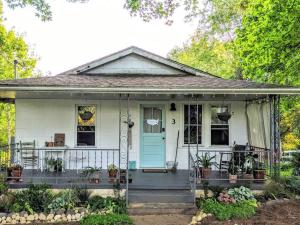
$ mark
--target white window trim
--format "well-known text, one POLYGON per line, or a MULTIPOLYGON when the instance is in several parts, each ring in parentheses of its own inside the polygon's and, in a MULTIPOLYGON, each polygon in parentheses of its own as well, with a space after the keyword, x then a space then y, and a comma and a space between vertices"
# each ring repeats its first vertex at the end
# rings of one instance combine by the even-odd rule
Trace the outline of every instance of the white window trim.
POLYGON ((184 125, 185 127, 184 118, 184 106, 187 105, 200 105, 202 106, 201 129, 201 143, 199 143, 198 142, 198 147, 204 147, 204 126, 203 122, 204 116, 204 111, 205 104, 202 102, 191 102, 189 103, 182 103, 181 112, 181 122, 182 120, 181 127, 182 131, 181 140, 182 142, 181 146, 183 147, 187 147, 189 146, 195 148, 197 145, 197 144, 188 144, 184 143, 184 125))
POLYGON ((98 123, 99 117, 98 119, 99 104, 93 103, 84 103, 82 104, 78 103, 80 104, 75 104, 75 127, 74 132, 75 130, 74 141, 74 148, 76 148, 81 149, 79 148, 87 149, 91 148, 93 149, 97 148, 97 144, 98 128, 98 123), (78 107, 81 106, 95 106, 96 110, 95 115, 96 116, 95 123, 95 145, 87 146, 78 146, 77 143, 77 135, 78 117, 78 107))
POLYGON ((231 121, 232 117, 228 122, 228 133, 229 131, 228 138, 228 145, 219 145, 213 144, 212 146, 211 139, 211 126, 214 125, 220 125, 218 124, 212 124, 211 117, 211 107, 216 106, 227 106, 230 113, 231 109, 231 104, 227 103, 214 103, 216 104, 210 103, 209 106, 209 119, 210 117, 209 126, 209 146, 213 148, 221 148, 230 147, 231 139, 231 121))

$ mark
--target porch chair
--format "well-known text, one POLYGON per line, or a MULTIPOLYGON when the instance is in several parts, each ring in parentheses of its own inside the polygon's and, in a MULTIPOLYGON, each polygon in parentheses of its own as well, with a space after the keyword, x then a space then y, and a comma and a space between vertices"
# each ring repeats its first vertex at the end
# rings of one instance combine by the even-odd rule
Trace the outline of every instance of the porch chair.
POLYGON ((20 148, 21 162, 23 167, 25 168, 29 166, 32 166, 32 169, 34 169, 34 167, 38 165, 38 157, 36 154, 35 145, 35 141, 31 142, 21 142, 20 140, 20 148))
POLYGON ((234 145, 232 149, 232 153, 225 152, 221 152, 220 155, 220 161, 219 168, 219 172, 221 172, 225 170, 227 171, 228 170, 230 161, 232 160, 236 163, 234 164, 240 168, 243 167, 245 161, 246 153, 247 150, 251 150, 250 145, 249 147, 248 143, 245 145, 239 145, 234 143, 234 145), (227 156, 227 157, 224 156, 228 155, 227 156), (229 155, 231 156, 228 156, 229 155))

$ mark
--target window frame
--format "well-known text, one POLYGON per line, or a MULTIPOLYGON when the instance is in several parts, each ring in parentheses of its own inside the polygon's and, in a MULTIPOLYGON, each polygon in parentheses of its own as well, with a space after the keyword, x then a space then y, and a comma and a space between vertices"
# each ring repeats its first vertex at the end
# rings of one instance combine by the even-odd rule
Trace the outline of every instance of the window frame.
POLYGON ((94 103, 84 103, 82 104, 76 104, 75 107, 75 138, 75 142, 74 144, 75 148, 96 148, 97 146, 97 142, 98 118, 98 104, 94 103), (78 131, 78 107, 80 107, 81 106, 94 106, 95 108, 95 132, 94 130, 95 136, 95 145, 88 145, 86 146, 82 145, 78 145, 78 137, 77 139, 78 131))
POLYGON ((229 104, 224 104, 218 103, 216 104, 211 104, 209 105, 210 121, 209 127, 210 133, 210 146, 215 147, 228 147, 230 146, 231 134, 231 120, 227 121, 228 131, 228 144, 213 144, 212 141, 212 126, 215 125, 223 125, 221 124, 213 124, 212 121, 212 107, 220 107, 224 106, 229 108, 228 109, 229 113, 231 110, 231 105, 229 104))
MULTIPOLYGON (((205 112, 204 108, 204 104, 203 103, 195 102, 190 102, 190 104, 186 103, 182 103, 182 127, 182 139, 181 137, 182 142, 182 146, 185 147, 189 145, 192 146, 197 146, 197 143, 189 143, 191 144, 185 143, 184 129, 185 131, 185 109, 184 111, 185 105, 197 105, 198 107, 201 106, 201 114, 202 112, 201 119, 201 143, 198 143, 199 148, 204 146, 204 131, 203 133, 204 126, 203 122, 204 116, 204 112, 205 112)), ((197 128, 199 125, 200 124, 197 124, 197 128)))

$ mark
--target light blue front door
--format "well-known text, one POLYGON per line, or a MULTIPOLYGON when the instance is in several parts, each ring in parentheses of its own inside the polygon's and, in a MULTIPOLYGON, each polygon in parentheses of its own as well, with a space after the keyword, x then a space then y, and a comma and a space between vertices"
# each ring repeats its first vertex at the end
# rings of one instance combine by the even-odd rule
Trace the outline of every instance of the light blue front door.
POLYGON ((141 168, 165 168, 165 112, 163 106, 142 106, 141 111, 141 120, 142 118, 141 125, 141 168))

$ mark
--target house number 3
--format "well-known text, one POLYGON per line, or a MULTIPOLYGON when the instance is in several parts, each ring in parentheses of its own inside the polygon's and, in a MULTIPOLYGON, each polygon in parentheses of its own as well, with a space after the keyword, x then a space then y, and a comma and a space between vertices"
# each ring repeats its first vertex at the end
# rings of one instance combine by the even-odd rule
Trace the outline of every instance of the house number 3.
POLYGON ((176 124, 176 123, 175 119, 172 119, 172 124, 176 124))

